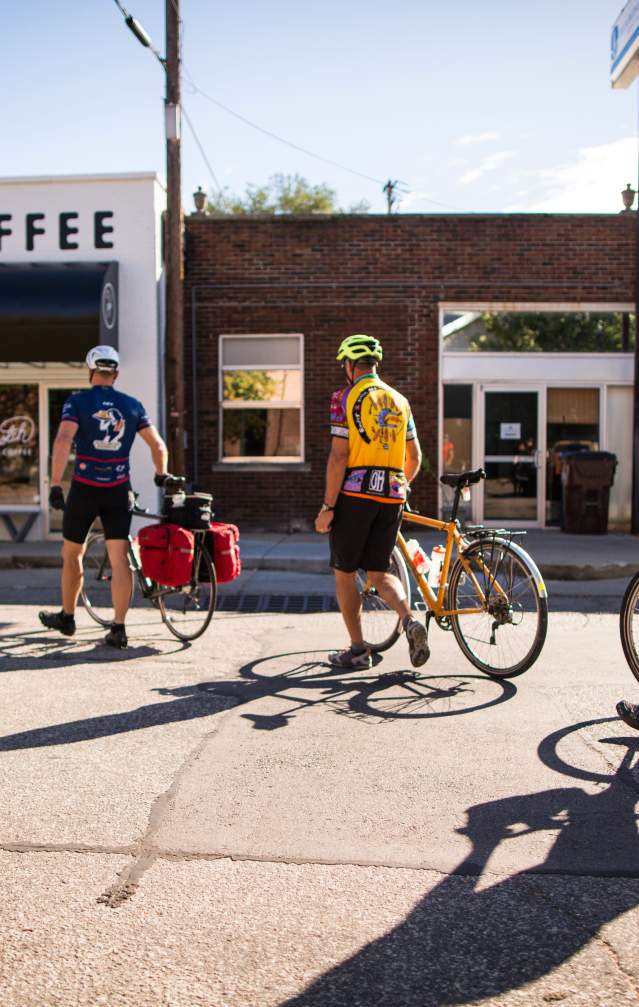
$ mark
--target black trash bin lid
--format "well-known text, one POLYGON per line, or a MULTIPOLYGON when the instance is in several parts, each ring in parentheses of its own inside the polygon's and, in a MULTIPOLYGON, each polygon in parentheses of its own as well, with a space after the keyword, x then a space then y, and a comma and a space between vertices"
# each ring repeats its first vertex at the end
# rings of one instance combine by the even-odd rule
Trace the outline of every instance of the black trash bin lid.
POLYGON ((574 451, 561 452, 561 457, 562 461, 569 461, 576 459, 581 462, 586 461, 596 461, 617 462, 617 457, 614 453, 606 451, 582 450, 572 450, 574 451))

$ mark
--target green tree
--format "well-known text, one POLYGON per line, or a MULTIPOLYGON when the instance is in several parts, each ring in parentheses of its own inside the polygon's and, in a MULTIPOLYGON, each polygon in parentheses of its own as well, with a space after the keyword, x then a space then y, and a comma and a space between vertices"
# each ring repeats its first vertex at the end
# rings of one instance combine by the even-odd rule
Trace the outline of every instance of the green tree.
POLYGON ((267 401, 273 398, 276 387, 276 382, 266 371, 254 370, 239 370, 224 372, 224 400, 267 401))
POLYGON ((298 174, 292 175, 276 174, 271 177, 266 185, 260 186, 249 184, 242 197, 230 192, 227 188, 208 198, 208 212, 214 215, 299 214, 367 213, 371 207, 363 200, 351 206, 346 212, 338 207, 336 191, 325 184, 312 185, 303 177, 298 174))
MULTIPOLYGON (((568 352, 602 352, 622 350, 622 316, 618 314, 594 314, 582 312, 569 313, 485 313, 482 317, 484 332, 474 336, 468 346, 471 351, 568 352)), ((629 348, 634 348, 634 316, 630 317, 629 348)))

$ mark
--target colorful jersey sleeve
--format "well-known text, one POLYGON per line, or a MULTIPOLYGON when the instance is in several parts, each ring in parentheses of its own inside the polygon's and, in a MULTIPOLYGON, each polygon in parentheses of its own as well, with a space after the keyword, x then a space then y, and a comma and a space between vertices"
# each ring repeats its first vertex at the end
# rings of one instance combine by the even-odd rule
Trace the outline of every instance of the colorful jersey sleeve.
POLYGON ((409 411, 406 434, 406 440, 412 440, 417 438, 417 433, 415 423, 412 415, 412 411, 409 411))
POLYGON ((136 431, 139 431, 151 426, 151 422, 145 408, 142 403, 138 401, 137 404, 139 411, 138 421, 137 424, 136 431))
POLYGON ((61 421, 70 421, 79 424, 80 420, 77 405, 77 394, 73 393, 64 403, 61 415, 61 421))
POLYGON ((331 400, 330 415, 331 435, 334 436, 348 439, 349 435, 348 421, 346 409, 346 402, 349 392, 349 388, 337 391, 332 396, 331 400))

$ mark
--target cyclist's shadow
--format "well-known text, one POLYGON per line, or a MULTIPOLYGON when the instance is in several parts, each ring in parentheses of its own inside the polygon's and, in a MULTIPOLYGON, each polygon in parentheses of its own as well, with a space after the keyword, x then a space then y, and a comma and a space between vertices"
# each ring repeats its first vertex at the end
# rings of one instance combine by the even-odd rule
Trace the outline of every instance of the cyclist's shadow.
POLYGON ((403 922, 324 975, 280 1007, 322 1007, 330 1003, 373 1003, 378 1007, 421 1007, 476 1002, 524 986, 558 967, 591 941, 603 925, 639 904, 639 846, 635 808, 639 795, 639 786, 628 773, 639 751, 639 738, 614 739, 627 747, 621 765, 604 792, 589 794, 578 787, 566 787, 484 803, 468 808, 466 828, 460 830, 471 842, 472 848, 454 872, 433 888, 403 922), (516 843, 518 836, 550 830, 557 834, 547 858, 530 870, 518 872, 479 890, 477 884, 489 860, 502 843, 516 843))

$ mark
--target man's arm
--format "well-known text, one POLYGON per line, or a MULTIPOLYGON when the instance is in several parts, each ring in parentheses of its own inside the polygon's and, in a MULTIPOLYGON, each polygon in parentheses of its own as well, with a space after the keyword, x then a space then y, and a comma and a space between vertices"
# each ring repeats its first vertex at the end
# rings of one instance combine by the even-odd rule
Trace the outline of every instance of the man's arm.
POLYGON ((156 474, 163 475, 167 473, 168 455, 168 451, 165 443, 154 426, 150 425, 139 430, 139 435, 150 448, 152 459, 156 470, 156 474))
POLYGON ((63 419, 60 424, 54 442, 52 452, 51 477, 51 486, 60 486, 69 457, 74 439, 78 428, 77 423, 63 419))
POLYGON ((410 484, 418 473, 421 467, 422 455, 421 448, 417 437, 406 441, 405 477, 410 484))
MULTIPOLYGON (((343 484, 347 464, 349 447, 347 438, 333 436, 327 465, 324 502, 331 507, 335 506, 343 484)), ((320 512, 315 521, 316 532, 325 533, 329 531, 333 517, 333 510, 320 512)))

